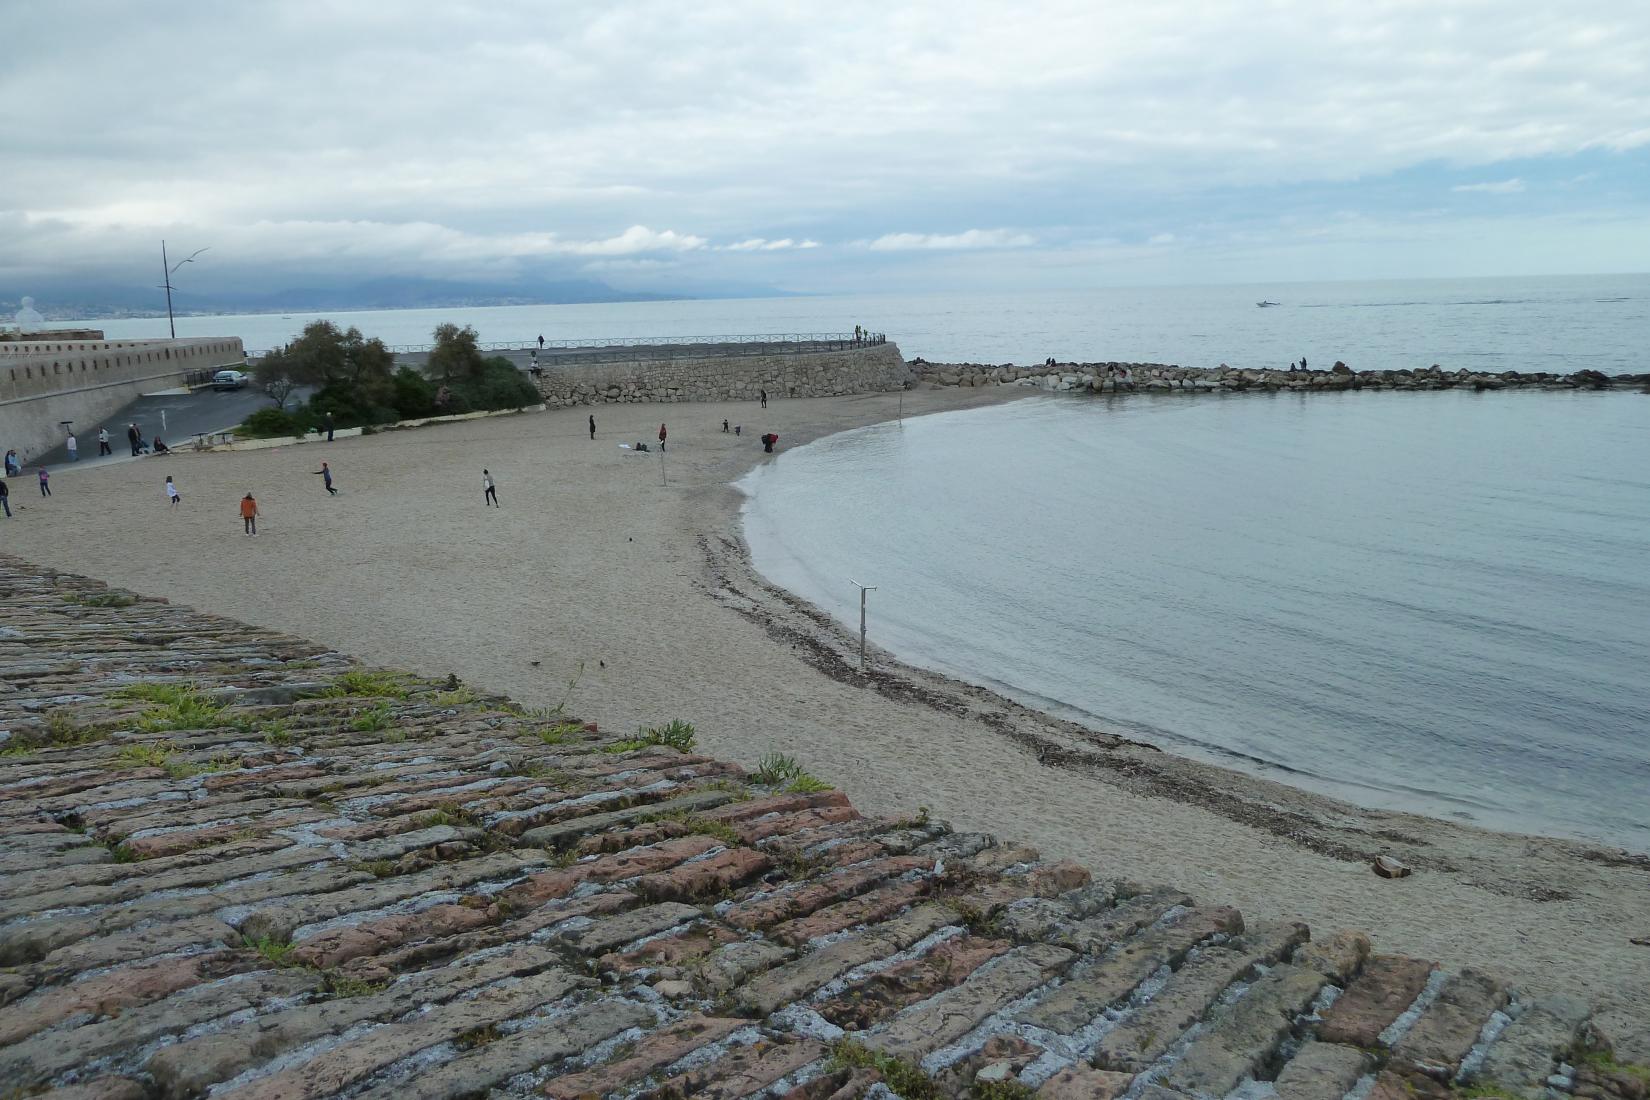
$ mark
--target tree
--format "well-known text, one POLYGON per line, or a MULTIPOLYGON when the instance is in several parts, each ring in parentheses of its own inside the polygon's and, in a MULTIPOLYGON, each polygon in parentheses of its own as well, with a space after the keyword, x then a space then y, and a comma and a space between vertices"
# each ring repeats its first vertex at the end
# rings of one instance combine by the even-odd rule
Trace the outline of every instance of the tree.
POLYGON ((256 385, 275 402, 277 408, 284 409, 288 399, 300 383, 295 376, 290 358, 284 351, 274 350, 261 357, 254 368, 253 375, 256 385))
POLYGON ((368 339, 355 327, 342 331, 331 321, 319 320, 306 325, 300 337, 284 349, 289 371, 298 384, 309 384, 324 388, 341 385, 352 388, 368 387, 387 382, 393 370, 394 356, 379 338, 368 339))
POLYGON ((477 331, 467 325, 462 328, 450 322, 438 325, 434 331, 435 346, 429 354, 425 372, 432 378, 448 385, 478 380, 485 371, 484 361, 479 351, 477 331))

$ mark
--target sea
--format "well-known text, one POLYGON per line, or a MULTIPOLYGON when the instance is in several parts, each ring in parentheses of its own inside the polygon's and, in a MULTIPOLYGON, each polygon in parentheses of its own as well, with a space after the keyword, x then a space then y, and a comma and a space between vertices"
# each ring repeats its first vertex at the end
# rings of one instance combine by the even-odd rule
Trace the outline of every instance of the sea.
MULTIPOLYGON (((869 638, 895 655, 1105 730, 1363 804, 1650 851, 1650 397, 1632 392, 1363 393, 1049 397, 875 425, 784 452, 744 478, 746 539, 762 572, 857 628, 860 583, 869 584, 869 638)), ((1305 357, 1312 366, 1628 373, 1650 372, 1650 275, 780 298, 327 313, 393 345, 422 343, 442 320, 472 324, 485 342, 579 339, 882 331, 910 358, 965 362, 1142 361, 1196 366, 1277 367, 1305 357)), ((239 335, 252 350, 289 340, 311 316, 179 317, 178 335, 239 335)), ((164 318, 102 322, 111 337, 164 336, 164 318)))

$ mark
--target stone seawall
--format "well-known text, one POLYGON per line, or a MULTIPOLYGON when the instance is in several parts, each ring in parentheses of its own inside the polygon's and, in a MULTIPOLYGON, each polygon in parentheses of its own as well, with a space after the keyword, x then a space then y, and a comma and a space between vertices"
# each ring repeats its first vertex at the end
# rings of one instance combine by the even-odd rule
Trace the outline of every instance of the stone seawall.
POLYGON ((1456 1100, 1464 1096, 1644 1100, 1643 1069, 1615 1064, 1584 1003, 1522 992, 1478 971, 1446 972, 1427 959, 1374 954, 1364 934, 1245 919, 1237 909, 1166 886, 1096 879, 1082 866, 915 814, 867 818, 827 785, 776 763, 756 774, 694 752, 691 727, 623 735, 404 673, 366 670, 319 646, 0 556, 0 1011, 0 1095, 95 1100, 369 1100, 676 1098, 804 1100, 986 1098, 1213 1100, 1233 1094, 1293 1100, 1456 1100))
POLYGON ((1437 365, 1421 370, 1354 370, 1339 362, 1328 370, 1258 370, 1227 367, 1195 368, 1149 363, 1095 362, 1029 366, 931 363, 918 359, 909 364, 918 382, 936 386, 973 386, 1022 385, 1058 392, 1164 392, 1329 391, 1372 389, 1399 390, 1436 390, 1466 388, 1481 391, 1514 388, 1557 390, 1593 389, 1650 389, 1650 374, 1610 376, 1588 370, 1573 373, 1445 371, 1437 365))
POLYGON ((771 397, 816 397, 900 390, 912 376, 895 344, 880 344, 838 350, 784 354, 706 356, 689 358, 649 357, 644 350, 632 361, 545 367, 536 384, 550 407, 610 403, 756 400, 764 388, 771 397))

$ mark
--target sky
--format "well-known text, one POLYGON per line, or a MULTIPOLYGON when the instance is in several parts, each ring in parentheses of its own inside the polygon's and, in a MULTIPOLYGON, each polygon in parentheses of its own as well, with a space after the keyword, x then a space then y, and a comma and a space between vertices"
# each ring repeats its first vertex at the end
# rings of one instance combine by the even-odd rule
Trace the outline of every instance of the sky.
POLYGON ((175 257, 209 248, 176 278, 198 291, 270 289, 401 275, 525 286, 548 279, 596 279, 624 289, 695 293, 747 289, 818 293, 1643 271, 1650 267, 1650 4, 1634 0, 1172 0, 926 3, 681 0, 284 0, 280 3, 27 0, 6 6, 0 55, 0 299, 44 286, 157 282, 161 239, 175 257))

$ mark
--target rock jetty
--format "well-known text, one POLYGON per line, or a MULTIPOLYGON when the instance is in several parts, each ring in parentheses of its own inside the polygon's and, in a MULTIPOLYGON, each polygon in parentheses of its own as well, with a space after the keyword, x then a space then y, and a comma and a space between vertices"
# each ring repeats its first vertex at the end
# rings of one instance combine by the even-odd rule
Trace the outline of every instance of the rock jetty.
POLYGON ((1479 391, 1511 389, 1570 390, 1650 390, 1650 374, 1609 376, 1589 369, 1568 374, 1548 373, 1446 371, 1436 365, 1420 370, 1354 370, 1339 361, 1327 370, 1285 370, 1183 367, 1176 365, 1112 362, 1052 364, 1033 366, 931 363, 918 359, 908 363, 918 383, 936 386, 981 386, 1019 385, 1059 392, 1150 392, 1173 393, 1379 390, 1402 391, 1464 389, 1479 391))
POLYGON ((0 556, 0 1083, 0 1095, 84 1100, 530 1097, 581 1098, 1123 1097, 1142 1100, 1272 1094, 1290 1100, 1441 1098, 1465 1087, 1536 1100, 1555 1088, 1589 1100, 1644 1100, 1641 1071, 1615 1064, 1582 1003, 1526 996, 1488 975, 1375 952, 1364 934, 1248 921, 1237 910, 1165 885, 1110 881, 1007 840, 953 830, 925 813, 868 818, 823 783, 778 762, 755 774, 692 752, 692 729, 677 723, 628 735, 394 671, 369 670, 315 645, 0 556))

